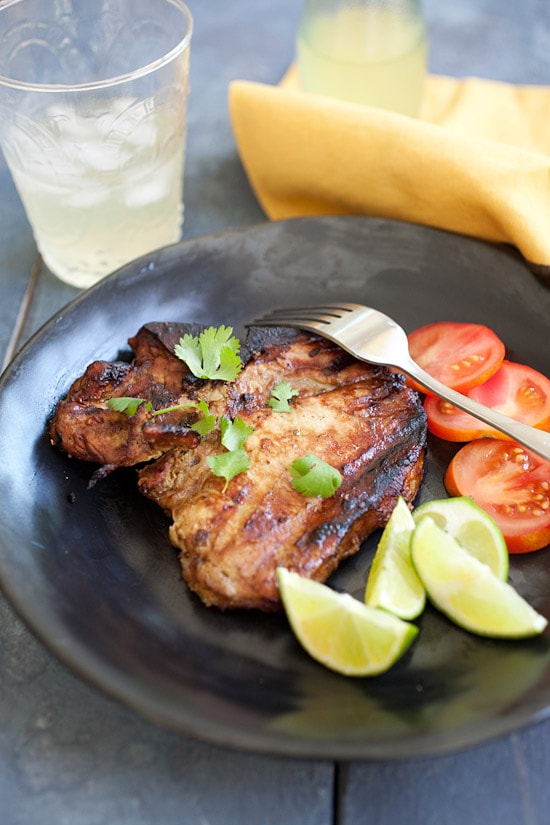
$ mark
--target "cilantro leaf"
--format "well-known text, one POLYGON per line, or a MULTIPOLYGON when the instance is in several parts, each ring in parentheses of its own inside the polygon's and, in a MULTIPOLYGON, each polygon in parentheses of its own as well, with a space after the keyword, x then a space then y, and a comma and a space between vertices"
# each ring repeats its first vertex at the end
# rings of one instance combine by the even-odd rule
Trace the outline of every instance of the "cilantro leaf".
POLYGON ((197 405, 193 403, 183 403, 181 404, 177 404, 173 405, 153 411, 153 415, 156 416, 164 414, 191 407, 197 407, 197 405))
POLYGON ((233 328, 222 326, 216 328, 211 326, 201 332, 198 337, 186 334, 181 338, 179 343, 175 345, 174 352, 176 356, 185 362, 193 375, 199 378, 229 381, 234 381, 236 377, 242 368, 242 362, 238 353, 240 345, 239 340, 233 336, 233 328))
POLYGON ((299 394, 298 390, 294 389, 288 382, 283 381, 272 387, 271 396, 267 404, 276 412, 290 412, 291 408, 288 402, 293 397, 299 394))
POLYGON ((155 416, 191 407, 199 410, 203 413, 203 417, 190 426, 190 429, 203 436, 213 431, 216 426, 216 417, 210 413, 208 403, 200 399, 198 403, 190 402, 174 405, 157 410, 153 412, 155 416))
POLYGON ((147 410, 151 410, 151 402, 150 402, 143 398, 133 397, 116 397, 108 400, 106 405, 110 408, 119 412, 124 412, 129 417, 133 417, 136 413, 138 409, 142 404, 146 405, 147 410))
POLYGON ((291 463, 289 470, 292 477, 292 487, 305 496, 315 496, 319 495, 325 498, 331 497, 341 484, 343 479, 339 471, 312 453, 309 453, 303 457, 297 459, 291 463))
POLYGON ((202 367, 202 359, 200 342, 198 338, 186 333, 174 347, 174 353, 179 359, 185 362, 191 372, 197 377, 201 377, 202 367))
POLYGON ((243 419, 237 417, 232 421, 225 416, 220 417, 221 444, 229 451, 234 451, 243 449, 245 441, 252 434, 254 427, 246 425, 243 419))
POLYGON ((250 461, 249 456, 243 448, 211 456, 207 456, 206 460, 208 465, 214 474, 214 475, 222 477, 226 479, 226 483, 223 489, 225 491, 230 480, 237 475, 248 470, 250 461))
POLYGON ((207 402, 200 400, 197 405, 199 409, 203 413, 203 417, 195 422, 190 428, 202 436, 206 435, 214 430, 216 426, 216 417, 210 413, 207 402))
POLYGON ((253 431, 253 427, 248 425, 240 418, 230 419, 225 416, 221 416, 220 423, 221 442, 228 452, 206 457, 206 461, 213 473, 226 479, 226 483, 223 489, 225 491, 230 480, 235 476, 249 469, 250 459, 244 448, 244 444, 253 431))

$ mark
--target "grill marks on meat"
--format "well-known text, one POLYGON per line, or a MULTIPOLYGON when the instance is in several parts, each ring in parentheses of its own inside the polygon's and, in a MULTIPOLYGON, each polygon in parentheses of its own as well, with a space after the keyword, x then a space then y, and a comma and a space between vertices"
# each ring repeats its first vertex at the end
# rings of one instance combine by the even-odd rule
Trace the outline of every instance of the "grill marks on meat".
POLYGON ((426 419, 417 394, 406 387, 402 378, 386 369, 365 365, 323 338, 287 330, 251 330, 241 354, 245 365, 235 382, 200 381, 189 374, 184 364, 171 351, 188 326, 149 324, 130 341, 136 355, 131 364, 92 364, 59 405, 51 425, 52 438, 71 454, 112 466, 149 463, 138 471, 139 490, 171 515, 170 540, 179 549, 183 578, 206 604, 226 608, 258 608, 265 611, 280 609, 275 568, 280 565, 324 582, 343 558, 355 553, 366 536, 386 523, 399 495, 411 503, 421 482, 426 433, 426 419), (217 431, 200 440, 190 428, 195 411, 162 415, 153 420, 142 404, 133 418, 106 408, 112 395, 132 395, 150 399, 156 409, 186 400, 204 399, 216 415, 238 416, 255 429, 245 445, 250 458, 250 470, 233 478, 224 492, 224 480, 212 475, 206 457, 222 451, 217 431), (306 498, 292 488, 288 467, 293 460, 311 452, 340 470, 344 482, 330 499, 306 498), (299 391, 290 413, 274 413, 267 405, 272 387, 284 379, 299 391))
POLYGON ((65 398, 57 406, 49 428, 51 441, 75 458, 104 465, 105 471, 146 462, 159 457, 168 449, 179 446, 190 448, 199 444, 198 435, 188 428, 199 417, 193 407, 151 418, 144 403, 132 417, 108 407, 107 402, 114 397, 138 397, 150 402, 155 410, 205 399, 214 415, 234 418, 244 410, 266 406, 273 386, 286 379, 302 394, 312 394, 361 379, 371 369, 329 342, 290 330, 252 330, 241 354, 245 367, 233 383, 197 379, 174 353, 174 347, 185 333, 196 335, 205 327, 193 324, 151 323, 142 327, 129 342, 134 354, 131 363, 96 361, 74 382, 65 398))
POLYGON ((104 465, 106 470, 142 463, 160 456, 166 448, 166 436, 170 434, 171 446, 178 444, 188 447, 196 446, 199 440, 189 426, 197 416, 192 410, 179 412, 179 416, 151 418, 143 404, 132 417, 108 407, 107 402, 114 397, 137 397, 150 401, 154 409, 161 409, 193 395, 193 379, 184 363, 167 350, 167 346, 174 335, 173 325, 150 324, 144 327, 129 342, 134 352, 132 363, 96 361, 92 363, 81 377, 74 382, 65 398, 58 403, 49 428, 51 441, 75 458, 104 465))
POLYGON ((424 416, 415 403, 413 392, 396 387, 397 382, 377 374, 370 382, 361 382, 297 400, 289 414, 277 414, 262 408, 243 415, 243 419, 255 428, 246 445, 250 458, 249 471, 234 478, 224 493, 220 481, 207 470, 206 457, 218 446, 206 440, 190 455, 178 450, 140 472, 140 490, 172 513, 173 522, 169 537, 179 550, 184 579, 206 604, 221 608, 252 607, 268 611, 280 608, 275 572, 279 565, 324 582, 343 558, 356 552, 365 536, 386 523, 399 495, 411 502, 421 480, 424 416), (288 467, 290 462, 310 451, 339 469, 345 479, 331 499, 305 498, 292 488, 288 467))

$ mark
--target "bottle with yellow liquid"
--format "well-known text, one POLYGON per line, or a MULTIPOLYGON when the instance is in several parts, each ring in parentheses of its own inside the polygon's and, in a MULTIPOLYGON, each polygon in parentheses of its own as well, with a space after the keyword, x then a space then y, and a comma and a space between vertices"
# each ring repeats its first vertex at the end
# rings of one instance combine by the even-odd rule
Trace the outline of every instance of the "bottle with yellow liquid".
POLYGON ((420 0, 305 0, 297 38, 297 57, 301 89, 306 91, 394 111, 415 117, 420 106, 426 72, 428 37, 420 0))

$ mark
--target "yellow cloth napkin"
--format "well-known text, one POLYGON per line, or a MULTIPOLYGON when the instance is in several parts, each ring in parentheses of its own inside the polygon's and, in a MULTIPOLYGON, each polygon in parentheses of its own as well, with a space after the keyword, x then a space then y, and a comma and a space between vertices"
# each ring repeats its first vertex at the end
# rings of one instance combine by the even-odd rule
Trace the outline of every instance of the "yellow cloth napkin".
POLYGON ((269 219, 317 215, 360 214, 413 222, 491 241, 514 244, 537 274, 550 279, 550 88, 513 85, 474 78, 465 80, 429 75, 420 115, 416 118, 300 92, 293 67, 279 87, 244 81, 234 81, 229 88, 230 113, 237 146, 250 183, 269 219))

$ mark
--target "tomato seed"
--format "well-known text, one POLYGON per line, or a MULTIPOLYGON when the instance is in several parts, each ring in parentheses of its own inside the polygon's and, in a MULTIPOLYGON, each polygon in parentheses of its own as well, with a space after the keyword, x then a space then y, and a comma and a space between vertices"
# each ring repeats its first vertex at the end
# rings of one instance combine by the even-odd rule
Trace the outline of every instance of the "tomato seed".
POLYGON ((536 387, 528 385, 523 385, 518 391, 518 396, 522 397, 524 403, 531 404, 535 405, 540 403, 540 394, 536 387))

